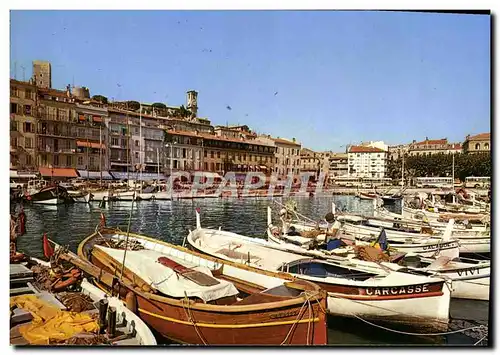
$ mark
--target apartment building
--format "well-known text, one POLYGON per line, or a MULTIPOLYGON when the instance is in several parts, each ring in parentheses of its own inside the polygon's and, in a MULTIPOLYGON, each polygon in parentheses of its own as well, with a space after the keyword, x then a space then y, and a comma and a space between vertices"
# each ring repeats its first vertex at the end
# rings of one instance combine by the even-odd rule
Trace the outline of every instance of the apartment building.
POLYGON ((274 168, 273 172, 279 176, 285 178, 289 173, 296 174, 300 174, 301 157, 300 159, 301 144, 295 141, 295 137, 291 140, 280 138, 273 138, 268 135, 261 135, 256 138, 256 140, 276 148, 274 156, 274 168))
POLYGON ((462 143, 449 143, 447 138, 437 139, 429 139, 426 137, 425 141, 417 142, 415 140, 409 145, 408 152, 409 156, 423 156, 442 153, 447 154, 453 154, 462 152, 462 143))
POLYGON ((470 136, 472 135, 467 135, 463 144, 463 152, 467 154, 474 153, 486 152, 490 152, 490 133, 482 133, 476 135, 470 136))
MULTIPOLYGON (((214 134, 173 130, 167 132, 167 144, 172 147, 173 156, 172 161, 173 170, 200 170, 219 173, 223 175, 228 172, 240 172, 259 171, 268 174, 272 172, 275 150, 275 146, 254 140, 247 140, 243 138, 225 137, 214 134)), ((167 158, 170 159, 170 152, 166 150, 167 158)))
POLYGON ((397 145, 394 145, 388 146, 388 159, 392 160, 396 160, 400 159, 408 154, 410 146, 409 144, 401 144, 397 145))
POLYGON ((37 172, 36 155, 36 111, 37 93, 36 86, 27 82, 23 82, 11 79, 10 82, 10 169, 20 171, 33 172, 37 172))
POLYGON ((365 146, 351 146, 348 150, 348 173, 349 177, 370 178, 384 178, 386 170, 386 166, 387 152, 380 148, 365 146))
POLYGON ((348 153, 331 153, 329 156, 329 178, 339 177, 343 177, 348 176, 348 168, 349 164, 348 159, 348 153))
POLYGON ((108 111, 106 106, 94 101, 90 100, 83 103, 75 103, 75 109, 77 117, 76 126, 77 133, 75 158, 76 160, 76 167, 81 177, 94 179, 101 178, 109 178, 109 164, 107 144, 108 140, 108 111), (102 170, 105 174, 100 174, 102 170))
POLYGON ((300 172, 307 172, 314 173, 315 178, 318 178, 321 172, 322 172, 328 175, 329 171, 329 158, 332 153, 330 152, 315 152, 307 148, 302 148, 300 151, 300 172))

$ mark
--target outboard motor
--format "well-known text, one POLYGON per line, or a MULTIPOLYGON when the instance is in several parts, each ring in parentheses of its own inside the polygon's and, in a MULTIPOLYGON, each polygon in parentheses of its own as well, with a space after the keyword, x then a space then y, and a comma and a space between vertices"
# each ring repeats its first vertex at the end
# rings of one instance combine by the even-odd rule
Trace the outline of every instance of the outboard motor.
POLYGON ((421 264, 420 257, 417 255, 408 255, 410 256, 405 256, 402 260, 400 264, 403 266, 418 268, 422 265, 421 264))

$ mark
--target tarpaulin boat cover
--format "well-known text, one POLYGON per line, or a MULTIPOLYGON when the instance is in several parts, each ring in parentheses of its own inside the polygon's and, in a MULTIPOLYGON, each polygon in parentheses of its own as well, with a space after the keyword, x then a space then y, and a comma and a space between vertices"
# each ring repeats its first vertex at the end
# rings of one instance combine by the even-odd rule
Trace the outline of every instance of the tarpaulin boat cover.
MULTIPOLYGON (((158 262, 159 257, 165 256, 186 267, 203 273, 207 275, 212 276, 210 269, 203 266, 198 266, 176 257, 151 250, 144 249, 135 251, 127 250, 125 266, 130 270, 149 284, 153 288, 169 296, 179 298, 185 297, 185 293, 188 297, 197 297, 207 302, 225 297, 237 295, 238 291, 233 284, 224 280, 216 279, 219 283, 213 286, 202 286, 182 276, 176 274, 176 272, 158 262)), ((121 264, 123 260, 124 250, 115 249, 97 245, 95 247, 106 253, 121 264)))

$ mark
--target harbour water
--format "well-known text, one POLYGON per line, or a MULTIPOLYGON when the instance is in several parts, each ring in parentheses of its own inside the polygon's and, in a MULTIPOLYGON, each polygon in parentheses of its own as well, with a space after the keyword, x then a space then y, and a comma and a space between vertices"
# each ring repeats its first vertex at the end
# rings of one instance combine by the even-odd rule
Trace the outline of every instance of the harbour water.
MULTIPOLYGON (((195 209, 200 208, 202 225, 209 228, 218 228, 254 237, 265 237, 267 213, 266 208, 274 203, 269 198, 249 198, 245 199, 208 199, 165 201, 146 201, 135 203, 124 201, 111 202, 101 209, 97 202, 90 204, 77 204, 54 206, 31 205, 25 206, 27 233, 18 239, 18 250, 33 256, 42 257, 42 235, 46 232, 49 238, 75 251, 82 238, 93 232, 100 220, 101 210, 106 217, 108 226, 118 226, 125 231, 131 214, 131 230, 176 244, 182 244, 190 229, 195 227, 195 209)), ((459 333, 443 336, 424 336, 406 335, 378 328, 357 319, 329 317, 329 343, 339 345, 470 345, 477 341, 459 333)), ((317 220, 323 218, 330 210, 333 201, 339 209, 366 214, 373 214, 373 206, 371 201, 361 200, 352 196, 327 196, 311 198, 296 198, 298 212, 317 220)), ((458 314, 460 318, 465 319, 470 315, 487 318, 489 303, 482 301, 452 300, 451 315, 458 314)), ((402 207, 398 205, 388 207, 396 212, 402 207)), ((12 211, 18 207, 11 205, 12 211)), ((275 199, 281 203, 283 199, 275 199)))

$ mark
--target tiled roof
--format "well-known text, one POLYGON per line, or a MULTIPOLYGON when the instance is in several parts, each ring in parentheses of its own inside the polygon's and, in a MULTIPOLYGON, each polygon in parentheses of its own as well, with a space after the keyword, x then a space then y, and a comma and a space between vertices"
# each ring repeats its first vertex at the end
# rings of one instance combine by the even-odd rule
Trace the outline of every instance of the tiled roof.
POLYGON ((439 139, 435 140, 427 140, 420 142, 414 143, 417 145, 438 145, 447 144, 447 139, 439 139))
POLYGON ((349 150, 349 152, 354 153, 373 153, 386 152, 382 149, 373 147, 361 146, 351 146, 349 150))
POLYGON ((468 140, 483 140, 490 139, 490 133, 483 133, 479 134, 472 136, 469 137, 468 140))
POLYGON ((272 138, 275 142, 276 143, 292 145, 297 146, 301 146, 301 144, 297 142, 290 141, 285 139, 277 138, 272 138))
POLYGON ((219 136, 203 133, 198 132, 198 133, 190 131, 172 130, 167 130, 167 133, 174 135, 178 135, 208 139, 222 141, 252 144, 264 146, 271 146, 271 145, 255 140, 246 140, 219 136))

